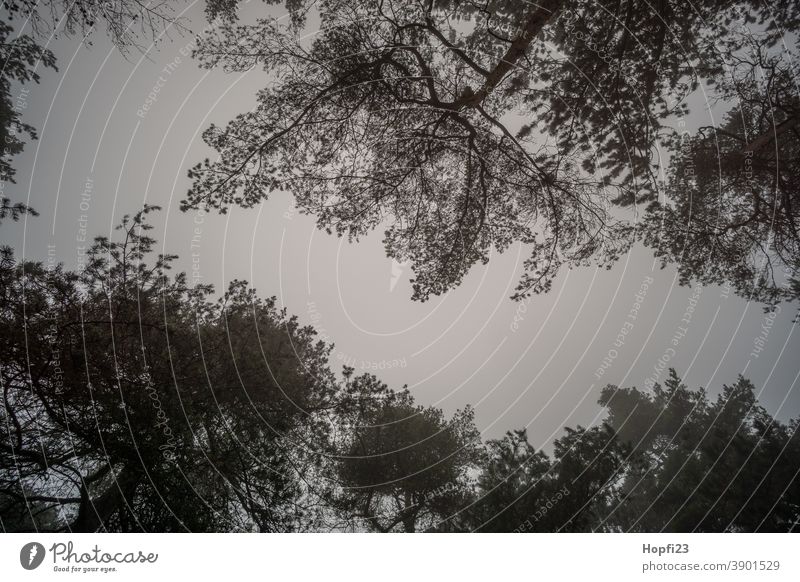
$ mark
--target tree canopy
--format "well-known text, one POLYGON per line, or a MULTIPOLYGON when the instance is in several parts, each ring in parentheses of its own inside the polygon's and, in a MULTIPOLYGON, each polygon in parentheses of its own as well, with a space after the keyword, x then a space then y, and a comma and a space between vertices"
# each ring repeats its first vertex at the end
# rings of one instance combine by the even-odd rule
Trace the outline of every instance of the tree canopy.
POLYGON ((189 286, 185 274, 170 275, 174 255, 154 255, 147 218, 153 207, 123 220, 114 239, 98 237, 88 252, 86 268, 78 274, 52 264, 17 262, 7 247, 0 256, 0 526, 5 531, 746 531, 791 531, 800 517, 800 444, 797 419, 785 425, 770 416, 756 401, 754 386, 742 377, 711 401, 704 390, 688 390, 673 371, 665 383, 646 391, 608 386, 599 401, 608 413, 596 426, 567 428, 549 454, 530 445, 523 429, 483 444, 470 407, 447 416, 438 408, 418 405, 408 390, 393 391, 376 377, 346 368, 339 375, 330 368, 331 346, 317 339, 315 332, 238 280, 215 301, 210 286, 189 286))
POLYGON ((121 241, 98 238, 90 249, 86 268, 81 274, 31 263, 16 264, 6 248, 2 263, 2 384, 4 403, 0 488, 4 522, 10 518, 42 527, 41 514, 51 516, 44 528, 89 532, 98 529, 164 531, 212 529, 282 531, 301 527, 301 517, 314 516, 300 509, 305 490, 297 474, 301 466, 319 464, 327 423, 323 415, 332 404, 334 381, 326 363, 330 348, 315 339, 315 333, 276 307, 273 299, 261 300, 243 282, 234 282, 218 301, 210 300, 208 286, 189 287, 185 274, 169 277, 171 256, 150 257, 153 241, 147 235, 146 209, 121 225, 121 241))
MULTIPOLYGON (((287 10, 286 17, 240 23, 237 0, 208 0, 205 11, 217 26, 199 40, 196 55, 203 66, 239 71, 262 67, 267 80, 254 109, 203 135, 218 156, 195 165, 183 209, 253 207, 278 190, 290 193, 301 211, 315 216, 320 229, 354 240, 382 228, 387 255, 414 265, 413 299, 424 300, 456 287, 473 266, 519 242, 532 251, 513 297, 546 292, 561 267, 595 263, 608 268, 636 241, 643 241, 665 265, 676 264, 682 283, 728 284, 740 295, 771 305, 800 297, 798 72, 793 53, 778 44, 800 24, 800 5, 791 0, 699 0, 695 2, 624 0, 463 1, 459 0, 266 0, 287 10), (719 122, 691 134, 674 126, 688 114, 690 97, 701 86, 729 106, 719 122)), ((483 443, 471 406, 452 413, 418 403, 407 389, 393 390, 376 376, 331 368, 332 345, 243 281, 234 281, 220 294, 170 271, 176 256, 155 254, 148 207, 123 219, 114 237, 96 237, 81 272, 32 261, 18 262, 10 248, 0 248, 0 527, 5 531, 374 531, 378 532, 793 531, 800 522, 800 420, 778 421, 759 404, 753 383, 741 376, 712 399, 703 388, 688 389, 673 369, 665 382, 649 388, 606 386, 598 400, 607 415, 592 426, 566 427, 549 450, 534 447, 523 428, 483 443)), ((46 32, 86 35, 101 21, 122 51, 179 23, 166 3, 16 0, 5 3, 14 17, 31 21, 28 35, 0 22, 0 184, 14 183, 13 159, 36 130, 24 122, 16 88, 38 80, 42 68, 55 68, 55 57, 37 40, 46 32)), ((34 211, 0 193, 0 221, 34 211)))
POLYGON ((800 436, 797 418, 786 425, 774 419, 757 403, 753 384, 741 377, 711 402, 703 389, 690 390, 682 384, 674 369, 663 385, 656 384, 651 391, 607 386, 599 402, 609 412, 599 427, 566 429, 566 435, 556 441, 552 460, 526 443, 524 430, 509 434, 504 439, 488 443, 489 460, 482 476, 467 527, 481 531, 603 531, 652 532, 793 531, 800 516, 800 436))
POLYGON ((446 420, 441 410, 417 405, 408 391, 395 392, 390 390, 375 377, 364 375, 351 380, 352 370, 346 370, 345 398, 353 403, 342 417, 343 425, 337 448, 340 452, 336 467, 341 489, 334 497, 334 504, 347 515, 363 521, 354 525, 380 532, 400 531, 411 532, 442 527, 471 496, 471 473, 478 469, 481 456, 480 436, 473 423, 472 409, 457 412, 450 421, 446 420))
MULTIPOLYGON (((240 71, 262 66, 270 79, 253 110, 240 114, 225 127, 210 126, 203 137, 219 156, 195 165, 184 208, 253 207, 275 191, 290 191, 301 211, 315 215, 320 228, 354 240, 381 227, 388 256, 411 261, 414 271, 413 298, 423 300, 457 286, 473 264, 487 262, 491 253, 521 242, 532 249, 514 298, 548 290, 560 266, 595 264, 609 267, 639 234, 613 205, 651 204, 659 199, 660 148, 670 132, 670 119, 686 113, 686 99, 700 84, 725 80, 727 55, 743 50, 747 40, 737 32, 743 22, 763 28, 763 45, 774 46, 783 30, 799 22, 797 3, 782 1, 770 7, 756 1, 640 2, 549 0, 540 3, 451 1, 333 0, 323 3, 287 1, 288 16, 239 24, 233 2, 220 3, 216 11, 229 16, 201 40, 196 55, 204 66, 240 71)), ((654 248, 671 248, 669 240, 654 248)))
POLYGON ((705 126, 695 136, 684 133, 673 137, 670 146, 671 159, 666 192, 661 204, 654 204, 646 216, 642 233, 646 244, 654 249, 664 263, 677 263, 682 282, 698 281, 704 284, 730 284, 741 296, 772 305, 800 297, 800 228, 799 184, 800 134, 797 126, 800 115, 800 95, 797 90, 798 68, 796 55, 770 52, 766 35, 742 34, 745 50, 730 53, 728 74, 721 78, 716 89, 719 98, 734 105, 718 126, 705 126))

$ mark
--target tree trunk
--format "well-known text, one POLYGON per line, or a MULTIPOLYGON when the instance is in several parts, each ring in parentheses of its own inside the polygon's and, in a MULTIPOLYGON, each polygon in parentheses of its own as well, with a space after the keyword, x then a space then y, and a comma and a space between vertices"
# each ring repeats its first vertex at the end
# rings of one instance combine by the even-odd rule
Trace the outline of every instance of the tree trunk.
POLYGON ((92 498, 88 490, 88 486, 84 484, 81 490, 81 501, 77 517, 70 526, 70 530, 77 533, 93 533, 101 529, 113 514, 122 506, 126 499, 131 499, 138 481, 138 475, 133 471, 124 467, 107 489, 97 497, 92 498))
POLYGON ((404 515, 402 516, 403 526, 406 533, 414 533, 416 530, 416 519, 417 511, 412 498, 410 492, 406 491, 404 495, 404 504, 405 506, 403 511, 404 515))

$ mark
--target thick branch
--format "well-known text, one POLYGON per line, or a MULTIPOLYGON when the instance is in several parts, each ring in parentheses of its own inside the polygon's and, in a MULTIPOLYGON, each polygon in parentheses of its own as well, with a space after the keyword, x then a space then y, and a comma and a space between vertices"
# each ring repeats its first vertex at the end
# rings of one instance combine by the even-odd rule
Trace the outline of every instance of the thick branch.
POLYGON ((798 116, 792 116, 771 128, 771 129, 757 137, 745 147, 744 152, 755 152, 769 145, 773 140, 778 138, 779 136, 797 126, 799 120, 798 116))
POLYGON ((135 472, 128 468, 124 468, 105 491, 95 498, 91 497, 87 483, 81 487, 81 502, 78 515, 70 527, 70 531, 77 532, 93 533, 104 527, 109 519, 132 494, 137 484, 138 476, 135 472))
POLYGON ((518 60, 523 57, 528 48, 536 37, 559 9, 560 0, 542 0, 530 16, 521 32, 515 39, 494 69, 490 71, 479 91, 473 91, 468 88, 461 97, 456 100, 454 104, 455 108, 474 107, 481 104, 486 97, 498 86, 503 79, 515 66, 518 60))

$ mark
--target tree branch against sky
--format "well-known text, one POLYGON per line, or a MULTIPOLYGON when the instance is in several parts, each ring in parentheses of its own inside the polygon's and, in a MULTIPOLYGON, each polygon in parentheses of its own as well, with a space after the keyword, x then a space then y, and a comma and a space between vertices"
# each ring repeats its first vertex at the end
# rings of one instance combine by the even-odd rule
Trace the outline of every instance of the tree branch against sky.
POLYGON ((682 282, 699 281, 705 284, 729 284, 743 297, 772 305, 788 300, 796 300, 800 291, 797 281, 800 272, 800 188, 798 182, 800 151, 800 133, 796 124, 800 118, 800 92, 797 87, 798 69, 796 51, 772 51, 764 35, 743 34, 739 47, 731 47, 729 66, 716 87, 719 98, 734 105, 718 125, 701 127, 697 135, 676 135, 670 146, 672 160, 663 204, 654 205, 647 214, 642 232, 646 244, 654 249, 664 264, 677 263, 682 282))
POLYGON ((197 166, 191 174, 196 180, 185 206, 209 205, 225 210, 229 204, 255 205, 274 189, 290 189, 302 210, 316 214, 320 228, 355 239, 385 224, 387 254, 401 261, 410 259, 415 267, 414 297, 423 300, 457 285, 473 264, 487 261, 492 248, 502 250, 518 240, 534 245, 535 252, 521 293, 546 289, 559 263, 576 262, 602 252, 610 260, 625 246, 620 226, 609 216, 596 191, 602 184, 581 176, 569 156, 555 155, 529 138, 514 133, 501 119, 512 112, 512 104, 495 94, 500 84, 545 22, 546 7, 534 9, 521 36, 530 35, 530 41, 510 43, 498 65, 475 49, 493 38, 457 11, 423 10, 421 5, 368 3, 360 5, 341 4, 322 22, 323 32, 307 43, 299 39, 297 27, 266 20, 255 26, 225 25, 220 36, 208 36, 197 51, 204 63, 239 70, 261 64, 278 80, 276 87, 260 92, 258 108, 237 118, 224 130, 212 127, 205 134, 206 141, 222 153, 219 162, 197 166), (455 21, 476 30, 456 37, 455 21), (542 241, 535 232, 543 224, 547 235, 542 241))
POLYGON ((800 6, 795 0, 494 0, 209 0, 196 6, 211 23, 199 38, 160 56, 147 47, 170 29, 187 32, 172 3, 134 0, 10 0, 11 23, 0 22, 0 185, 14 184, 16 158, 37 127, 49 134, 29 173, 33 207, 52 201, 53 223, 7 224, 36 212, 6 190, 0 193, 0 219, 21 243, 0 248, 0 531, 73 532, 791 532, 800 527, 800 461, 795 320, 778 318, 781 302, 800 299, 800 98, 796 44, 800 6), (422 307, 391 293, 405 265, 393 264, 389 289, 371 279, 383 260, 359 249, 336 249, 336 237, 356 242, 379 230, 387 256, 413 267, 412 300, 425 301, 458 288, 472 270, 512 247, 527 252, 514 289, 490 271, 474 292, 422 307), (96 27, 107 27, 107 49, 153 57, 136 63, 103 55, 51 84, 24 113, 15 96, 57 65, 48 35, 66 35, 82 50, 96 27), (174 190, 201 129, 210 157, 192 166, 181 210, 195 215, 166 215, 160 254, 152 200, 175 202, 174 190), (251 110, 225 113, 225 124, 200 127, 228 97, 244 108, 221 72, 247 73, 258 88, 251 110), (268 217, 208 217, 205 212, 257 207, 275 193, 285 193, 311 221, 293 220, 293 210, 268 217), (578 272, 536 310, 508 303, 548 292, 561 272, 577 266, 609 268, 626 263, 604 277, 578 272), (148 201, 100 237, 87 234, 104 214, 113 216, 137 195, 148 201), (151 89, 149 116, 142 116, 140 85, 151 89), (46 91, 65 100, 60 119, 46 91), (166 247, 189 248, 182 261, 166 247), (315 227, 332 236, 312 241, 315 227), (263 297, 243 277, 257 278, 263 297), (184 57, 194 46, 197 68, 184 57), (46 244, 46 260, 32 260, 46 244))
MULTIPOLYGON (((719 75, 722 69, 715 41, 726 36, 736 10, 746 10, 757 22, 767 22, 768 11, 755 2, 662 3, 654 9, 642 2, 406 2, 363 0, 358 2, 292 3, 286 19, 263 18, 254 24, 239 24, 232 15, 202 40, 195 54, 204 66, 240 71, 262 66, 270 79, 253 110, 240 114, 224 128, 210 126, 203 138, 219 157, 196 165, 190 173, 193 183, 182 208, 254 206, 275 191, 290 191, 301 211, 315 215, 319 228, 355 240, 377 228, 384 229, 387 256, 413 262, 413 299, 424 300, 457 286, 472 266, 520 241, 531 250, 514 298, 548 290, 561 265, 611 265, 632 244, 634 229, 612 206, 651 202, 657 198, 659 164, 655 154, 665 131, 664 120, 685 108, 683 101, 704 75, 719 75), (683 96, 668 102, 666 94, 683 96)), ((797 10, 783 2, 779 6, 795 19, 797 10)))
POLYGON ((16 171, 12 164, 13 159, 23 151, 26 141, 37 139, 36 127, 22 121, 24 110, 27 106, 26 96, 31 82, 38 84, 42 73, 48 69, 57 70, 56 57, 47 46, 53 39, 63 35, 81 37, 85 43, 91 44, 91 34, 97 26, 105 26, 106 32, 117 50, 128 55, 131 50, 146 51, 164 35, 168 36, 171 30, 179 34, 188 31, 183 20, 175 15, 174 8, 164 1, 148 2, 141 0, 3 0, 2 7, 6 21, 0 22, 0 187, 0 224, 7 216, 16 221, 24 214, 36 214, 35 210, 20 202, 13 202, 6 195, 6 184, 14 184, 16 171))

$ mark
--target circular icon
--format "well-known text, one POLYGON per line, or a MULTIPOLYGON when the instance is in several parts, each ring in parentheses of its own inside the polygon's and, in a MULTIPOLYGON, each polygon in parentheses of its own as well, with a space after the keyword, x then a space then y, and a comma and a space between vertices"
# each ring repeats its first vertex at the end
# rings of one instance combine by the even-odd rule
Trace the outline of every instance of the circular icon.
POLYGON ((20 562, 23 568, 27 570, 32 570, 41 565, 45 557, 45 549, 42 544, 35 542, 30 542, 23 546, 20 552, 20 562))

